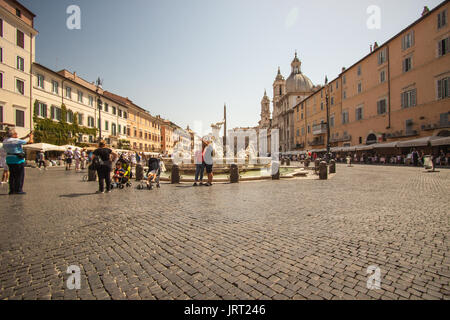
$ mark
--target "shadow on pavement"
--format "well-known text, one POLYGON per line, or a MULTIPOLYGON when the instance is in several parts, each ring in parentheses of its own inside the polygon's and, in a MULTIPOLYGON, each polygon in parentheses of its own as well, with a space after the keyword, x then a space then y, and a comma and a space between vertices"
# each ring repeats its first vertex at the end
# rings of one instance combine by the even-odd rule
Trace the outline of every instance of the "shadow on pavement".
POLYGON ((61 195, 58 197, 65 198, 74 198, 86 196, 92 196, 97 194, 94 193, 82 193, 78 194, 75 194, 61 195))

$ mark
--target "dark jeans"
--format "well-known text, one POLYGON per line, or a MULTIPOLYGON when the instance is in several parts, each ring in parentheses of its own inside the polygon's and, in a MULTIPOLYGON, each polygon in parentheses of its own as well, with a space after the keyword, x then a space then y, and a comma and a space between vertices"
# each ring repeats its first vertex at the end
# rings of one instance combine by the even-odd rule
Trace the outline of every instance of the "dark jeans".
POLYGON ((24 164, 9 164, 8 167, 9 167, 10 175, 9 181, 10 193, 19 193, 23 191, 22 189, 23 187, 25 173, 24 164))
POLYGON ((104 183, 106 180, 106 189, 107 191, 111 190, 111 170, 112 170, 110 166, 100 166, 100 167, 97 171, 99 182, 99 191, 103 192, 104 190, 104 183))
POLYGON ((46 164, 44 160, 41 160, 37 163, 39 163, 39 167, 40 169, 43 164, 44 168, 46 168, 46 164))
POLYGON ((196 165, 195 182, 200 181, 203 181, 204 169, 204 165, 202 164, 196 164, 196 165), (200 180, 199 179, 200 177, 200 180))

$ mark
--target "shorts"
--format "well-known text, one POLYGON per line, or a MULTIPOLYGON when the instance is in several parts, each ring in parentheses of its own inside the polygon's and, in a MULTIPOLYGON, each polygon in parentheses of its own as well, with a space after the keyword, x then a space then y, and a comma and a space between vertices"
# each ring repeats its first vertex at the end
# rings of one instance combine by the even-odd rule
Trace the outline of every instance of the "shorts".
POLYGON ((206 170, 207 173, 210 174, 212 173, 213 169, 213 165, 211 165, 205 164, 206 170))
POLYGON ((73 159, 69 158, 67 159, 66 160, 67 165, 68 164, 72 164, 72 160, 73 159))
POLYGON ((148 173, 150 174, 157 174, 158 172, 158 170, 153 170, 148 173))

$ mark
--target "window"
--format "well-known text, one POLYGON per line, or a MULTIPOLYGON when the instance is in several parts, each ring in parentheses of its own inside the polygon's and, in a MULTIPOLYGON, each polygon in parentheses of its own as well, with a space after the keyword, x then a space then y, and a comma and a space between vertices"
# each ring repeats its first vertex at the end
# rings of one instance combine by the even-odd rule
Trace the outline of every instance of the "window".
POLYGON ((71 88, 70 87, 66 87, 66 98, 71 99, 71 88))
POLYGON ((104 105, 104 111, 107 112, 109 111, 109 106, 106 102, 104 105))
POLYGON ((358 76, 361 76, 362 72, 362 70, 361 66, 358 66, 357 73, 358 76))
POLYGON ((362 120, 363 120, 363 107, 357 107, 356 110, 356 119, 357 121, 362 120))
POLYGON ((441 11, 443 12, 438 13, 438 17, 437 21, 438 29, 439 29, 447 25, 447 10, 441 11))
POLYGON ((411 70, 412 68, 412 59, 413 58, 409 57, 403 60, 403 72, 405 73, 411 70))
POLYGON ((339 89, 339 82, 337 80, 336 85, 336 89, 339 89))
POLYGON ((112 134, 114 137, 117 133, 116 124, 113 123, 111 126, 112 130, 112 134))
POLYGON ((53 106, 51 108, 51 118, 52 120, 56 120, 60 121, 61 119, 61 109, 59 107, 53 106))
POLYGON ((126 136, 127 132, 129 136, 129 129, 128 128, 124 126, 123 129, 123 135, 124 133, 126 136))
MULTIPOLYGON (((4 106, 0 105, 0 123, 3 123, 4 119, 3 118, 3 107, 4 106)), ((0 130, 3 130, 3 126, 4 125, 0 124, 0 130)))
POLYGON ((438 56, 440 57, 447 54, 449 51, 450 37, 448 37, 438 42, 438 56))
POLYGON ((346 91, 343 91, 343 99, 346 99, 347 98, 346 91))
POLYGON ((16 80, 16 88, 17 92, 18 92, 22 95, 24 95, 24 81, 17 79, 16 80))
POLYGON ((299 137, 300 135, 300 131, 298 128, 296 131, 296 136, 299 137))
POLYGON ((330 117, 330 127, 334 127, 335 123, 335 117, 336 116, 332 115, 330 117))
POLYGON ((348 111, 344 111, 342 114, 342 124, 346 124, 349 123, 349 115, 348 111))
POLYGON ((52 92, 55 94, 59 94, 59 84, 58 82, 53 80, 52 83, 52 92))
POLYGON ((79 103, 83 103, 83 92, 79 91, 78 92, 78 101, 79 103))
POLYGON ((89 105, 92 106, 93 106, 94 102, 94 100, 92 96, 89 96, 89 105))
POLYGON ((93 117, 89 116, 88 119, 88 127, 92 127, 90 128, 94 127, 95 123, 95 121, 93 117))
POLYGON ((126 120, 128 116, 127 113, 127 112, 123 112, 123 116, 126 120))
POLYGON ((414 47, 414 31, 412 31, 402 37, 402 49, 405 50, 411 48, 413 45, 414 47))
POLYGON ((382 99, 377 102, 377 111, 378 115, 381 115, 386 113, 387 109, 387 101, 386 99, 382 99))
POLYGON ((21 57, 17 56, 17 69, 23 71, 25 70, 24 65, 24 59, 21 57))
POLYGON ((362 91, 362 83, 360 83, 362 82, 358 83, 358 93, 361 93, 362 91))
POLYGON ((17 46, 22 47, 20 48, 24 48, 24 42, 25 44, 24 37, 24 33, 19 30, 17 30, 17 34, 16 41, 17 46))
POLYGON ((3 62, 3 48, 0 47, 0 63, 3 62))
POLYGON ((21 110, 16 110, 16 127, 25 127, 25 112, 21 110))
POLYGON ((439 79, 437 83, 438 89, 438 100, 444 99, 450 97, 450 92, 449 83, 450 78, 448 77, 447 77, 440 80, 439 79))
POLYGON ((305 127, 302 127, 301 130, 301 135, 304 136, 305 134, 305 127))
POLYGON ((4 20, 0 19, 0 37, 3 37, 3 21, 4 20))
POLYGON ((346 77, 344 74, 343 79, 343 84, 346 84, 346 77))
POLYGON ((79 125, 83 125, 83 121, 84 119, 83 114, 79 113, 78 116, 78 123, 79 125))
POLYGON ((44 76, 39 74, 37 76, 37 86, 42 89, 44 89, 44 76))
POLYGON ((0 72, 0 88, 3 88, 3 73, 0 72))
POLYGON ((137 130, 138 129, 134 128, 134 137, 137 137, 137 130))
POLYGON ((74 119, 74 115, 72 111, 70 110, 67 111, 66 121, 70 123, 73 123, 74 119))
POLYGON ((385 48, 380 51, 379 50, 378 57, 378 64, 380 65, 386 62, 386 58, 387 58, 386 53, 386 51, 387 53, 386 48, 385 48))
POLYGON ((35 115, 40 117, 47 118, 47 105, 39 101, 35 107, 34 113, 35 115))
POLYGON ((307 129, 308 134, 312 131, 309 129, 311 129, 309 125, 308 124, 307 129))
POLYGON ((402 108, 406 108, 416 106, 417 92, 416 88, 405 92, 401 94, 401 98, 402 108))
POLYGON ((122 110, 119 109, 118 112, 118 116, 121 117, 122 117, 122 110))
POLYGON ((119 135, 122 131, 122 128, 120 124, 118 125, 118 129, 119 135))
POLYGON ((112 110, 113 115, 116 115, 117 111, 116 106, 115 108, 113 105, 112 110))
POLYGON ((443 127, 447 127, 449 124, 449 119, 448 121, 449 115, 449 113, 448 112, 440 114, 440 125, 443 127))
POLYGON ((321 107, 320 107, 323 112, 324 109, 324 105, 322 101, 321 103, 321 107))
POLYGON ((335 105, 334 104, 334 97, 331 97, 331 106, 335 105))
POLYGON ((16 16, 20 18, 21 16, 21 10, 17 8, 16 9, 16 16))
POLYGON ((412 119, 408 119, 407 121, 406 119, 405 126, 406 132, 407 134, 412 133, 413 121, 412 119))
POLYGON ((384 70, 380 72, 380 83, 384 83, 386 80, 386 74, 385 70, 384 70))
POLYGON ((107 121, 105 121, 105 126, 104 130, 107 131, 109 130, 109 122, 107 121))

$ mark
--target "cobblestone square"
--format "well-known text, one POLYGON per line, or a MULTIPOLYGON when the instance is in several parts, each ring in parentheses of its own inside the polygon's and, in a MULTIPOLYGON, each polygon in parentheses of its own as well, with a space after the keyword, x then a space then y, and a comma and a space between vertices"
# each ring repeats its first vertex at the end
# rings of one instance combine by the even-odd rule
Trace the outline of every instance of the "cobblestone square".
POLYGON ((124 190, 114 190, 112 194, 94 195, 98 184, 82 182, 82 175, 57 169, 45 171, 27 169, 25 187, 27 195, 10 197, 4 185, 0 191, 0 299, 295 299, 450 299, 450 243, 448 238, 450 226, 450 170, 441 169, 438 173, 426 173, 422 168, 337 165, 337 176, 328 181, 310 180, 266 181, 193 188, 189 184, 175 185, 163 184, 160 190, 140 191, 134 187, 124 190), (81 289, 72 291, 67 288, 67 268, 73 265, 81 268, 81 289), (368 266, 378 266, 381 272, 381 290, 367 290, 368 266))

